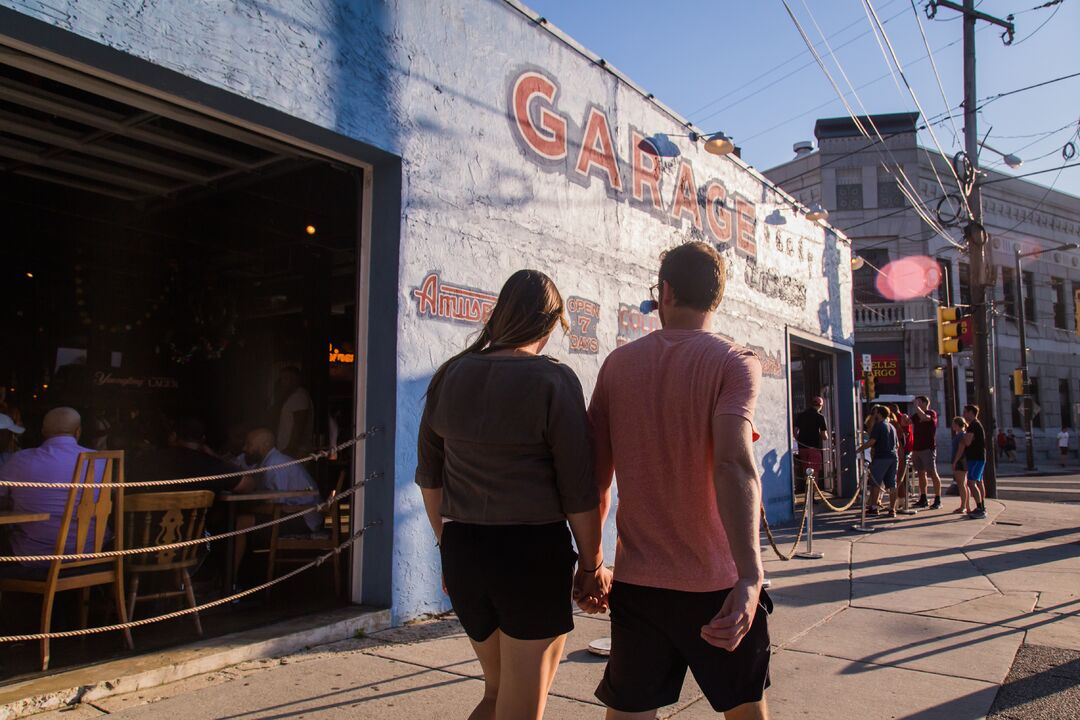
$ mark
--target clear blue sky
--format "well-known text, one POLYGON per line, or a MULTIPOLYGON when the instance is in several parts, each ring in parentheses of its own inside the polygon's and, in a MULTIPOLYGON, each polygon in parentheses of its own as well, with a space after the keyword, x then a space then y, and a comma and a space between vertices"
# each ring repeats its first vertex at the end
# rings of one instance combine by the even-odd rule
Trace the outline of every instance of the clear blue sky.
MULTIPOLYGON (((815 119, 845 115, 844 107, 808 51, 780 0, 526 0, 528 5, 706 131, 724 130, 742 147, 744 160, 763 170, 792 157, 791 145, 797 140, 812 140, 815 119)), ((978 66, 977 93, 982 98, 1080 71, 1080 0, 1066 0, 1054 8, 1029 10, 1045 0, 983 0, 978 9, 1001 18, 1016 13, 1017 35, 1013 47, 1004 47, 996 28, 986 27, 977 33, 978 66)), ((1080 119, 1080 81, 1080 77, 994 101, 980 113, 980 135, 991 132, 990 146, 1026 160, 1019 173, 1062 165, 1061 147, 1071 136, 1080 152, 1076 133, 1080 119), (1045 132, 1071 126, 1047 137, 1011 137, 1045 132)), ((916 110, 909 93, 893 81, 860 0, 788 0, 822 57, 828 53, 811 18, 810 9, 869 114, 916 110)), ((871 0, 928 117, 946 110, 909 0, 871 0)), ((957 13, 942 7, 932 22, 923 15, 924 0, 915 0, 950 105, 955 108, 962 99, 962 28, 957 13)), ((963 143, 948 122, 934 129, 945 152, 952 155, 963 143)), ((1062 171, 1054 187, 1080 197, 1079 167, 1062 171)), ((1032 181, 1050 185, 1056 172, 1032 177, 1032 181)), ((1000 157, 984 150, 982 161, 986 166, 1000 161, 1000 157)), ((831 61, 830 70, 845 92, 849 89, 831 61)), ((931 136, 923 131, 920 144, 933 148, 931 136)), ((849 95, 852 106, 861 113, 859 103, 849 95)), ((961 118, 956 119, 956 133, 962 133, 961 118)))

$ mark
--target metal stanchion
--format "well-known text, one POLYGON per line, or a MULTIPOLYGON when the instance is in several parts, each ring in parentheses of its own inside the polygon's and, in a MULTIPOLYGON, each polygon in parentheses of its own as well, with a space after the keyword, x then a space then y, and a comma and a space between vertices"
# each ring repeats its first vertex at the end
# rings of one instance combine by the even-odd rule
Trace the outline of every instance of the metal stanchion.
POLYGON ((912 490, 911 481, 913 462, 911 453, 907 453, 904 471, 904 476, 905 496, 903 499, 904 507, 898 507, 897 512, 898 515, 916 515, 917 511, 909 506, 912 490))
POLYGON ((806 515, 807 528, 806 533, 806 550, 802 552, 796 553, 796 557, 804 559, 822 559, 824 554, 813 551, 813 527, 816 471, 812 468, 806 469, 806 515))
POLYGON ((860 520, 858 524, 852 526, 851 529, 856 532, 869 533, 874 532, 875 528, 868 526, 866 522, 867 504, 867 476, 868 472, 863 458, 859 457, 857 460, 859 469, 860 482, 862 498, 861 499, 861 505, 860 520))

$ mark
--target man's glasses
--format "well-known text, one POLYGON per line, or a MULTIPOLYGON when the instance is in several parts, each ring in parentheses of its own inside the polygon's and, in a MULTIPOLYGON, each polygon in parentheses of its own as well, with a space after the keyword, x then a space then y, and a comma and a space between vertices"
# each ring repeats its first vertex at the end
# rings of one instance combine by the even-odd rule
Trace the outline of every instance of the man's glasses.
POLYGON ((642 314, 648 314, 658 309, 659 305, 657 298, 659 283, 652 285, 649 289, 649 300, 645 300, 640 304, 639 309, 642 314))

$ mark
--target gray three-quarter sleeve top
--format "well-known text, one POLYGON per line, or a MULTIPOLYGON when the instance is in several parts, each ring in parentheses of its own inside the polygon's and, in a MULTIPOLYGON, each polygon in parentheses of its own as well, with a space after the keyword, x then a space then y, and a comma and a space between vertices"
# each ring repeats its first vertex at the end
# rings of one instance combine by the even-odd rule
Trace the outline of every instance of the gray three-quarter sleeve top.
POLYGON ((423 488, 443 488, 442 515, 450 520, 489 525, 553 523, 565 519, 566 515, 595 509, 599 502, 594 476, 589 427, 582 388, 573 370, 551 358, 469 354, 450 364, 437 388, 429 394, 420 424, 416 483, 423 488))

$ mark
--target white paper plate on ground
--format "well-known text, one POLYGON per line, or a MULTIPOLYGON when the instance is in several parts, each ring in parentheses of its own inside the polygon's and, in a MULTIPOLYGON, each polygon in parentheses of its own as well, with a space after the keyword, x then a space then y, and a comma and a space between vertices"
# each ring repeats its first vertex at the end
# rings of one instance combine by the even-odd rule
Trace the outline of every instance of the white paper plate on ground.
POLYGON ((611 637, 604 637, 590 642, 587 649, 592 654, 603 657, 607 657, 610 655, 611 647, 611 637))

